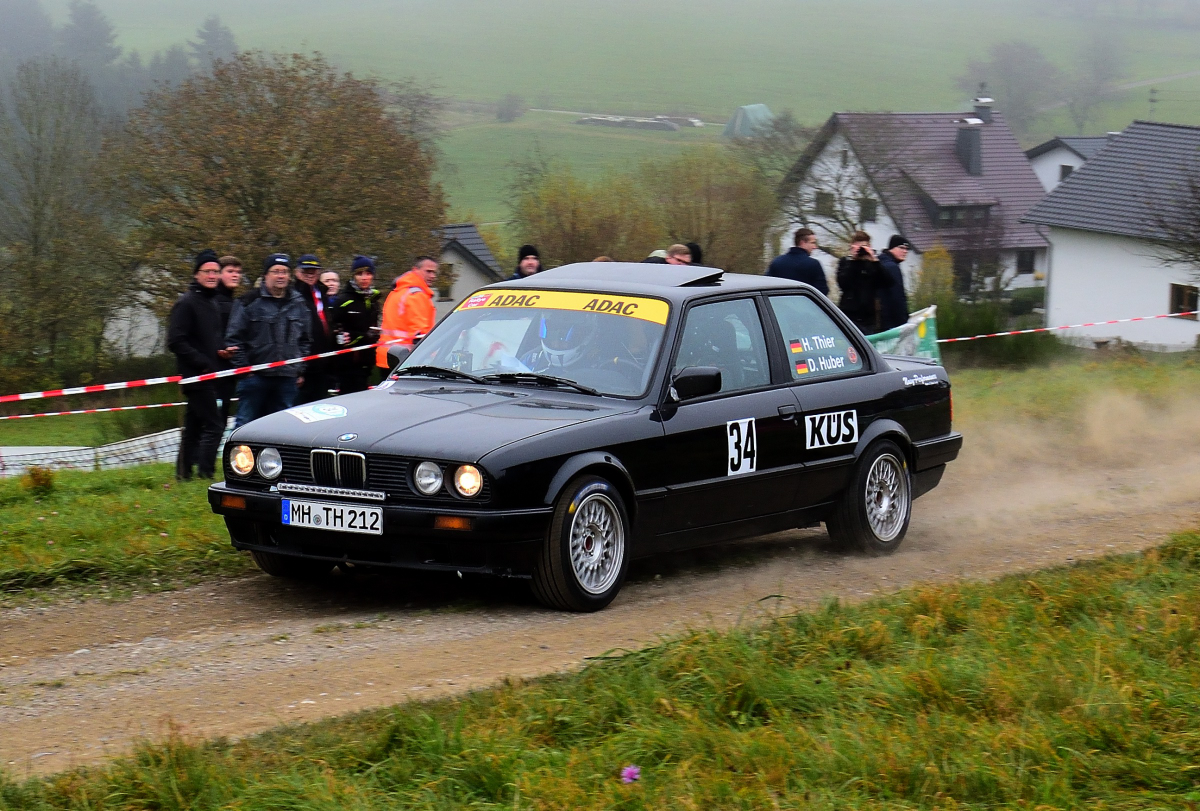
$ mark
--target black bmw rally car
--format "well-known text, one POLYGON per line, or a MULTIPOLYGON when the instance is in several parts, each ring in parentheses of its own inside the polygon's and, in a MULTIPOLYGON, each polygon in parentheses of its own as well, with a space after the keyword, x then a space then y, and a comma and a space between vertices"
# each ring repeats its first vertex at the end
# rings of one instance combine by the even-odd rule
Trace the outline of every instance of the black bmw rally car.
POLYGON ((935 487, 963 442, 951 428, 950 384, 943 368, 919 359, 880 356, 827 298, 798 282, 684 266, 588 262, 481 289, 447 316, 378 388, 289 409, 248 423, 231 436, 224 453, 225 480, 208 490, 212 510, 224 516, 235 547, 249 550, 263 571, 285 577, 326 573, 336 564, 452 570, 531 578, 534 592, 546 605, 566 610, 597 611, 616 597, 632 558, 825 522, 834 541, 874 555, 893 552, 906 534, 914 498, 935 487))

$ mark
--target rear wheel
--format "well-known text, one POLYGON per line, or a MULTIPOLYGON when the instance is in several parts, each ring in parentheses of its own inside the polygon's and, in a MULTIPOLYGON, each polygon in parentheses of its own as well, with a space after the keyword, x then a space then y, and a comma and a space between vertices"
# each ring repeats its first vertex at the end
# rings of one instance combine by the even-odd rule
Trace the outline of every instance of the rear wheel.
POLYGON ((830 538, 845 548, 877 556, 891 554, 898 548, 907 531, 911 515, 912 499, 911 478, 905 454, 897 444, 890 440, 883 440, 870 446, 860 459, 848 484, 833 513, 825 522, 830 538))
POLYGON ((571 611, 587 612, 601 610, 615 598, 625 579, 628 563, 629 522, 623 500, 614 486, 604 478, 583 475, 569 483, 558 499, 549 531, 533 574, 532 587, 538 600, 549 607, 571 611))

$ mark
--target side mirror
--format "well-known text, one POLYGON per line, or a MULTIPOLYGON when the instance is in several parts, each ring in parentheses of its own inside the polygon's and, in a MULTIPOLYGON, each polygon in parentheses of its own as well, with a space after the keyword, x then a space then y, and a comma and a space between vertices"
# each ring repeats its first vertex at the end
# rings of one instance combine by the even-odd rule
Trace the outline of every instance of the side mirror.
POLYGON ((674 397, 681 401, 716 393, 721 390, 722 382, 722 374, 720 368, 708 366, 685 367, 673 378, 671 388, 674 397))
POLYGON ((396 344, 389 347, 387 351, 387 356, 390 363, 390 368, 394 369, 408 357, 412 352, 412 347, 403 345, 396 344))

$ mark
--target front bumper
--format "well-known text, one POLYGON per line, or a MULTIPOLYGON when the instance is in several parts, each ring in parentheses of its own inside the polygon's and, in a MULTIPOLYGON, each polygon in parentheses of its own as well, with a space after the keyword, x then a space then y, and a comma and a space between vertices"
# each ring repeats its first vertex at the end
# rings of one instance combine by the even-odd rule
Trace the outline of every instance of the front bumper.
POLYGON ((466 510, 429 506, 361 504, 383 508, 383 535, 366 535, 286 526, 280 521, 282 494, 232 488, 221 482, 209 486, 208 499, 213 512, 225 517, 234 548, 360 565, 473 572, 520 577, 530 576, 552 516, 552 508, 517 510, 466 510), (444 529, 434 525, 441 518, 469 519, 469 529, 444 529), (240 499, 244 506, 238 508, 235 499, 240 499))

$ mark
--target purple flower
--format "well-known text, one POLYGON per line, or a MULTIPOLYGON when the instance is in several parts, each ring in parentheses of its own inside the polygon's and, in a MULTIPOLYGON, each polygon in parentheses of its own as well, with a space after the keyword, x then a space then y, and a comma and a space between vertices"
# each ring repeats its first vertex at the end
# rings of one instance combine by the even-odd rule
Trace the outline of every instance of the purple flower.
POLYGON ((623 783, 627 784, 635 782, 640 779, 641 771, 640 767, 635 765, 629 765, 622 769, 621 774, 621 779, 623 783))

